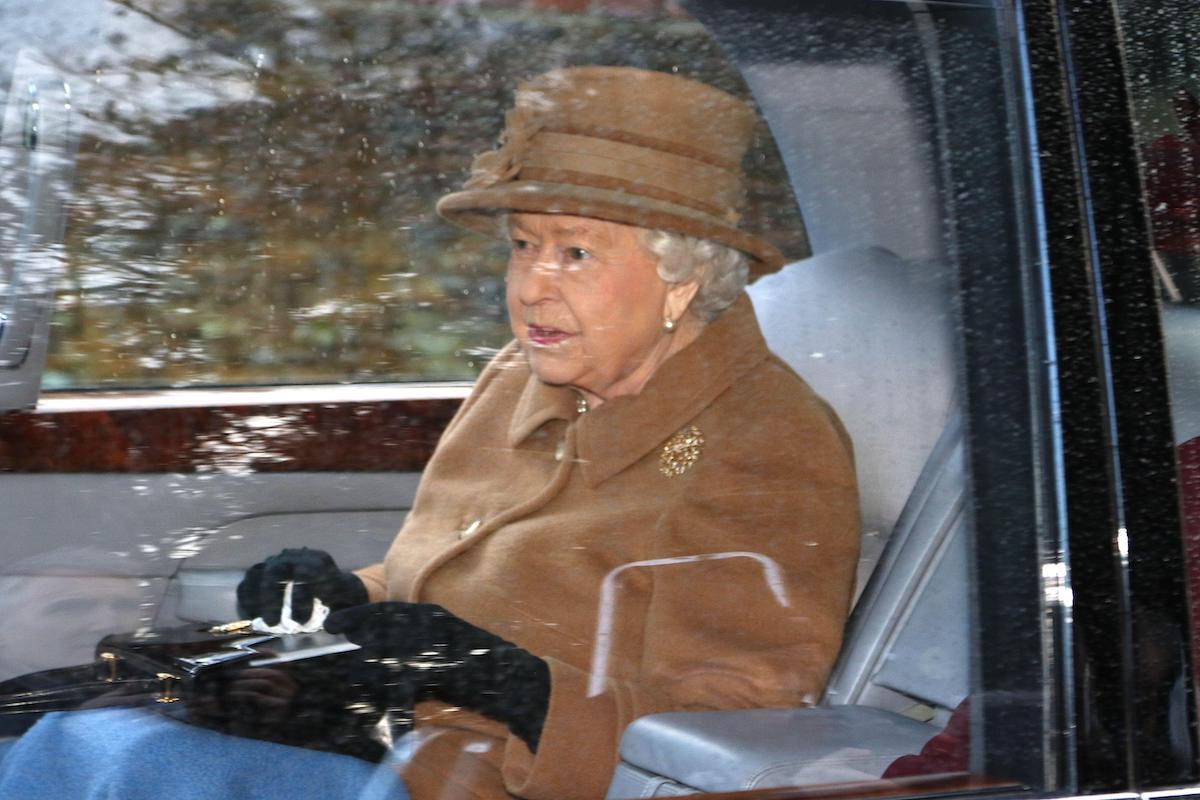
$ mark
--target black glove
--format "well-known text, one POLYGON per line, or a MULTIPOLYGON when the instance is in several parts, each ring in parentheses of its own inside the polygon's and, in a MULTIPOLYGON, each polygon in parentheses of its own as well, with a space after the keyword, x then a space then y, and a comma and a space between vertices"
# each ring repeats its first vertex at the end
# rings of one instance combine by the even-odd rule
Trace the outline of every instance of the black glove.
POLYGON ((237 589, 237 596, 240 612, 245 618, 261 617, 269 626, 280 622, 285 583, 293 580, 292 601, 292 619, 302 623, 311 617, 314 597, 319 598, 327 606, 334 610, 365 604, 368 600, 367 589, 361 580, 353 573, 341 570, 327 552, 302 547, 298 549, 287 549, 249 568, 237 589))
POLYGON ((342 633, 365 649, 365 655, 395 664, 396 679, 414 687, 418 696, 432 697, 472 710, 503 723, 534 752, 537 748, 549 704, 550 674, 546 662, 527 651, 461 619, 437 605, 388 602, 360 606, 331 614, 324 625, 327 632, 342 633))

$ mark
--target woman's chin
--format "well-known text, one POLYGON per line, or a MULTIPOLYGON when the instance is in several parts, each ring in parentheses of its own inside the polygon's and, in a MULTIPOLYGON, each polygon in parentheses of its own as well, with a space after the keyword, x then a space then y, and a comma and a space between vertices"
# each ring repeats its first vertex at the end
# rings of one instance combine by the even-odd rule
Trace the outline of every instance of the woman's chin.
POLYGON ((576 360, 557 348, 550 348, 533 345, 526 345, 525 350, 528 362, 533 373, 538 380, 544 383, 557 386, 568 385, 572 383, 574 378, 578 377, 580 371, 576 360))

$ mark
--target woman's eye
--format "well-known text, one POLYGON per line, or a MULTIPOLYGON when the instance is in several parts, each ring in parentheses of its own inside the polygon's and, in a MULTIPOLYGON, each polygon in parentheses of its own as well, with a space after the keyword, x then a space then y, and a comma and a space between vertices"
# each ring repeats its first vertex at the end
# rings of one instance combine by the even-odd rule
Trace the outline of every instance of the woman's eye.
POLYGON ((514 252, 528 250, 531 246, 527 240, 517 239, 511 239, 511 248, 514 252))
POLYGON ((592 255, 585 249, 577 247, 569 247, 564 250, 566 255, 569 260, 575 261, 588 260, 592 255))

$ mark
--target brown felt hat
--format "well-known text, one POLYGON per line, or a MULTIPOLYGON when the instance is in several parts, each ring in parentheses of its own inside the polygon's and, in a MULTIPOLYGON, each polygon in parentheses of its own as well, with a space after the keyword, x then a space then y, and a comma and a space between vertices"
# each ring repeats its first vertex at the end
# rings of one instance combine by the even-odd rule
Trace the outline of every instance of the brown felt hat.
POLYGON ((755 128, 755 113, 747 103, 716 88, 671 74, 621 67, 577 67, 552 71, 520 84, 497 149, 476 156, 463 190, 444 196, 437 203, 437 212, 450 222, 495 236, 495 214, 506 211, 572 214, 693 235, 733 247, 750 256, 752 273, 772 272, 784 262, 781 253, 766 241, 737 228, 744 194, 741 162, 755 128))

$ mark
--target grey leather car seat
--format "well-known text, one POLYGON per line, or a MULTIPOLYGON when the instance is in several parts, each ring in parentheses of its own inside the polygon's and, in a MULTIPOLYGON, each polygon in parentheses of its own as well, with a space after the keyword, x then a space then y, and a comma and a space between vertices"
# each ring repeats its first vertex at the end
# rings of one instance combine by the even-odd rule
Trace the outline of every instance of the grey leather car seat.
POLYGON ((1164 304, 1161 310, 1162 316, 1163 336, 1169 381, 1171 407, 1176 446, 1182 444, 1200 435, 1200 307, 1180 304, 1164 304))
POLYGON ((636 720, 623 735, 620 764, 608 792, 608 798, 652 797, 877 778, 896 757, 918 751, 967 693, 969 676, 968 547, 962 419, 956 404, 957 358, 953 294, 943 265, 910 263, 880 248, 857 248, 820 254, 758 281, 749 290, 769 345, 836 408, 855 443, 864 525, 864 552, 859 571, 861 591, 848 626, 842 651, 819 707, 659 714, 636 720))

